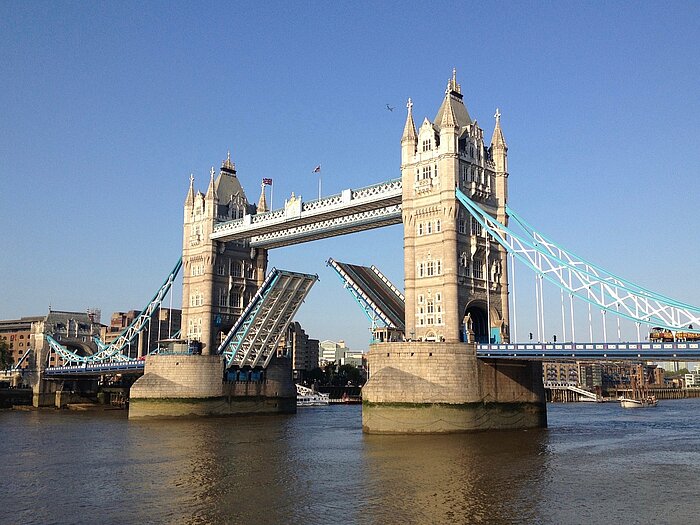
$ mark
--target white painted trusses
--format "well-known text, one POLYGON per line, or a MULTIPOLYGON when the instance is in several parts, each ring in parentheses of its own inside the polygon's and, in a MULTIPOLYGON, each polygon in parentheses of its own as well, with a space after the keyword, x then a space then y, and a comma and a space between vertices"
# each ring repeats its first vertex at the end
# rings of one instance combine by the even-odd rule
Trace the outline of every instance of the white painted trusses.
POLYGON ((700 308, 680 302, 642 287, 615 275, 571 253, 535 230, 506 205, 506 211, 524 233, 517 233, 511 228, 500 223, 456 188, 456 197, 494 239, 506 248, 508 252, 535 272, 538 276, 551 282, 568 294, 595 306, 604 311, 642 324, 661 327, 671 330, 681 330, 700 333, 700 308))

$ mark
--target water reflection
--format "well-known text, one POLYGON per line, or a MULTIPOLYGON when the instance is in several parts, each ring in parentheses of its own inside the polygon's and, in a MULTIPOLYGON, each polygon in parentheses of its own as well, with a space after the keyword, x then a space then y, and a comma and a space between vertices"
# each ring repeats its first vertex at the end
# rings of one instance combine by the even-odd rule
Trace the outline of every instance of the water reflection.
POLYGON ((295 416, 233 418, 132 422, 119 413, 81 414, 54 411, 33 413, 0 412, 0 481, 4 499, 0 523, 115 523, 262 524, 529 523, 658 522, 687 523, 696 521, 695 497, 700 444, 700 423, 697 416, 700 400, 667 402, 650 412, 623 411, 617 405, 549 405, 549 430, 434 436, 381 436, 361 434, 361 407, 335 407, 302 410, 295 416))
POLYGON ((404 523, 488 523, 512 521, 516 512, 524 522, 532 522, 534 509, 530 503, 542 486, 540 482, 545 474, 547 435, 545 431, 520 431, 462 435, 428 436, 365 436, 365 461, 369 499, 367 513, 375 518, 370 523, 386 523, 388 518, 404 523))

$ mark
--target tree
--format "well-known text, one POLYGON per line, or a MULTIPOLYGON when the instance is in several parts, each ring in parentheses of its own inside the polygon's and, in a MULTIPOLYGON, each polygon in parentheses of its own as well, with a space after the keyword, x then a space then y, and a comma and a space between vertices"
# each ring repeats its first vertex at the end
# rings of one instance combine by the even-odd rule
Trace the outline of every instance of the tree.
POLYGON ((349 364, 344 364, 339 367, 337 374, 337 384, 342 387, 348 383, 352 383, 354 385, 360 385, 361 381, 361 375, 360 371, 356 366, 349 364))
POLYGON ((9 349, 7 344, 5 340, 0 340, 0 369, 4 370, 9 368, 13 365, 14 361, 13 362, 12 354, 9 349))

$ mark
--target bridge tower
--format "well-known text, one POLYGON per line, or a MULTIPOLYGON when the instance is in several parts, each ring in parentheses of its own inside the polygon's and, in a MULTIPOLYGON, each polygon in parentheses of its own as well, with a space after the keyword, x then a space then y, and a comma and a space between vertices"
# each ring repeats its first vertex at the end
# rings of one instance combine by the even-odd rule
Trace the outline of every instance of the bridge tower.
POLYGON ((503 362, 476 359, 476 342, 509 342, 507 252, 486 236, 481 227, 460 204, 454 191, 458 188, 499 221, 506 221, 507 182, 508 178, 507 149, 497 109, 495 127, 490 146, 485 145, 483 129, 469 116, 454 70, 433 123, 425 117, 417 130, 414 122, 412 102, 408 100, 408 113, 401 140, 402 216, 404 229, 405 341, 371 344, 368 359, 370 377, 363 389, 363 431, 370 433, 434 433, 509 428, 526 428, 546 426, 546 410, 541 365, 531 362, 503 362))
POLYGON ((505 221, 505 206, 507 195, 507 150, 498 113, 491 147, 485 146, 483 130, 472 120, 464 103, 461 88, 454 72, 433 123, 425 117, 419 129, 415 129, 410 98, 402 140, 402 170, 406 315, 406 337, 413 340, 458 342, 467 340, 468 323, 478 342, 502 342, 508 340, 508 306, 507 253, 497 242, 487 239, 481 227, 456 200, 454 189, 458 187, 494 217, 505 221))
POLYGON ((212 354, 255 293, 265 277, 267 262, 267 251, 263 249, 251 249, 246 241, 235 241, 223 242, 209 239, 216 222, 240 218, 246 215, 267 210, 263 194, 257 206, 249 204, 229 153, 216 178, 214 168, 211 169, 209 185, 205 195, 194 190, 194 178, 190 176, 190 184, 184 205, 183 248, 183 286, 181 334, 183 338, 203 343, 203 354, 212 354))

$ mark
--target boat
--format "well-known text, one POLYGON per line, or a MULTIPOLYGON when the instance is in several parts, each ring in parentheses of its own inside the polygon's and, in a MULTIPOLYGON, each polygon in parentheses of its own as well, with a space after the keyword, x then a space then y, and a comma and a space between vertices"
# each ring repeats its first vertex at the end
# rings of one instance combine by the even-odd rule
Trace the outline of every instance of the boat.
POLYGON ((630 397, 621 396, 619 400, 622 408, 636 408, 657 407, 657 400, 655 396, 644 392, 644 390, 638 390, 636 378, 632 377, 632 396, 630 397))
POLYGON ((622 408, 637 408, 656 407, 658 403, 655 396, 651 395, 640 399, 629 398, 624 396, 619 398, 620 403, 622 408))
POLYGON ((296 384, 297 396, 297 407, 314 406, 326 406, 330 404, 329 394, 320 393, 302 385, 296 384))

